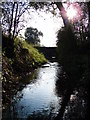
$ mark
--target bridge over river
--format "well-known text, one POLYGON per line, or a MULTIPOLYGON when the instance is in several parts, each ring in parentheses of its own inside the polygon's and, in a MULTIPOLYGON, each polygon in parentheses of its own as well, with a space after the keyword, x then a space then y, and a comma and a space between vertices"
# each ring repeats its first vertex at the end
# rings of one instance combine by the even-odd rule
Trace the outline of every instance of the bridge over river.
POLYGON ((38 49, 39 52, 44 54, 47 59, 51 61, 57 61, 57 52, 56 48, 58 47, 36 47, 34 48, 38 49))

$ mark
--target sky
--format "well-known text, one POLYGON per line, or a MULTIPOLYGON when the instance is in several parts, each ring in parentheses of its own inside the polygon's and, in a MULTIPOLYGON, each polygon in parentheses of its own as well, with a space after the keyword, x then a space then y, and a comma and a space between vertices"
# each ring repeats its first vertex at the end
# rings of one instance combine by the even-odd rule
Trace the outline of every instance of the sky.
POLYGON ((55 16, 50 12, 47 13, 43 11, 38 11, 38 13, 35 11, 31 12, 30 11, 30 16, 26 13, 22 16, 22 20, 23 19, 26 21, 24 25, 25 25, 24 29, 19 33, 23 34, 21 35, 24 36, 25 31, 27 27, 31 27, 36 28, 43 33, 43 37, 40 37, 40 44, 41 46, 52 47, 56 46, 56 42, 57 38, 56 39, 57 33, 57 31, 63 26, 63 22, 61 17, 59 16, 57 17, 55 16))

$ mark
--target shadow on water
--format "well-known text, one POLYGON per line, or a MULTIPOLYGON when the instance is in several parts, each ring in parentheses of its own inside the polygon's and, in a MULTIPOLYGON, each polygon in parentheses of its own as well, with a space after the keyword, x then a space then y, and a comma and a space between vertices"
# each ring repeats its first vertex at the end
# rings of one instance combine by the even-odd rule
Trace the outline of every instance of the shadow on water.
MULTIPOLYGON (((76 68, 75 65, 74 66, 75 68, 73 68, 75 72, 71 74, 67 74, 63 69, 62 67, 62 71, 58 72, 58 78, 56 84, 56 91, 59 97, 60 96, 62 99, 61 104, 61 108, 59 109, 59 113, 56 117, 55 120, 87 120, 87 102, 88 104, 87 97, 87 89, 82 84, 83 72, 86 72, 84 71, 83 71, 82 67, 79 69, 76 64, 76 68)), ((86 76, 87 75, 83 76, 86 77, 86 76)))

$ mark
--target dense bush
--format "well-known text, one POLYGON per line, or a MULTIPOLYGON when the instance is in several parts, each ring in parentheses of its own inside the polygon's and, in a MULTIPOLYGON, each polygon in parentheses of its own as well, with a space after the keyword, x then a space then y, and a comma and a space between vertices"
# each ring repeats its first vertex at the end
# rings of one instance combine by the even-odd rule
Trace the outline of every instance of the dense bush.
MULTIPOLYGON (((47 62, 47 61, 43 54, 40 54, 37 49, 33 48, 33 46, 29 44, 24 41, 23 41, 18 38, 17 37, 14 41, 14 55, 12 59, 11 57, 10 59, 9 54, 11 54, 11 51, 8 51, 8 47, 10 47, 10 42, 8 37, 7 36, 3 36, 3 55, 2 53, 3 61, 3 75, 6 76, 6 73, 9 75, 7 79, 10 79, 11 76, 19 76, 23 75, 22 76, 26 74, 41 65, 47 62)), ((6 79, 5 76, 4 79, 6 79)))
MULTIPOLYGON (((75 82, 74 80, 76 79, 76 83, 78 81, 82 81, 82 83, 86 83, 87 85, 87 79, 83 79, 83 78, 87 78, 87 74, 86 76, 88 69, 88 55, 87 53, 89 52, 86 52, 90 50, 86 47, 84 47, 88 45, 86 44, 83 45, 83 43, 79 45, 77 43, 77 39, 74 34, 72 30, 68 29, 68 26, 67 28, 63 28, 60 30, 59 31, 57 36, 58 40, 57 44, 58 46, 57 50, 58 52, 58 56, 60 64, 62 65, 65 71, 69 76, 72 80, 73 78, 73 82, 75 82)), ((72 81, 71 84, 73 84, 72 81)))

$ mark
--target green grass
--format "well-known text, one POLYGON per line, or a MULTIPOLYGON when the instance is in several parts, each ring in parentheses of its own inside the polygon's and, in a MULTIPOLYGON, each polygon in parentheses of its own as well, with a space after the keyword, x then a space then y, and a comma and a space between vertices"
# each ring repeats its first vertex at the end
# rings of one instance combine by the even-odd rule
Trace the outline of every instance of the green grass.
MULTIPOLYGON (((18 39, 16 39, 15 42, 15 46, 16 46, 20 45, 18 46, 21 47, 22 50, 23 48, 24 52, 27 51, 26 53, 29 53, 27 54, 26 55, 26 60, 27 62, 31 60, 32 60, 32 64, 34 65, 37 64, 35 65, 40 65, 47 62, 47 61, 43 54, 39 53, 37 49, 36 49, 31 45, 29 44, 25 41, 21 41, 18 39)), ((16 48, 17 48, 18 47, 16 47, 16 48)), ((16 52, 17 52, 17 51, 16 50, 16 52)), ((23 53, 22 52, 22 54, 23 54, 23 53)))
MULTIPOLYGON (((47 60, 44 56, 43 54, 39 53, 37 49, 36 49, 31 45, 26 42, 27 41, 21 40, 18 38, 17 37, 14 41, 14 51, 15 55, 14 58, 9 58, 5 55, 7 55, 6 52, 7 54, 7 49, 4 49, 3 47, 3 55, 2 53, 3 61, 3 74, 5 81, 9 79, 11 79, 15 77, 16 80, 16 75, 18 79, 20 75, 21 76, 22 76, 30 72, 39 66, 40 66, 45 63, 47 62, 47 60)), ((8 39, 7 38, 6 36, 6 39, 7 40, 10 40, 8 39)), ((6 43, 6 48, 8 46, 6 43)), ((6 42, 7 43, 8 43, 10 42, 6 42)), ((5 44, 5 40, 4 42, 5 44)))

